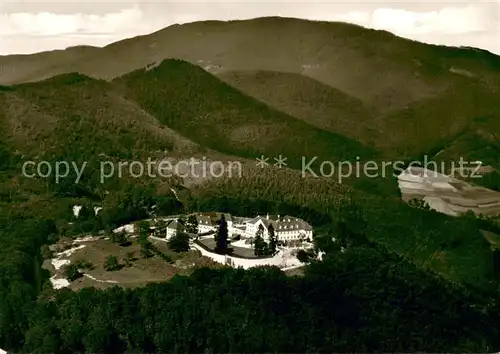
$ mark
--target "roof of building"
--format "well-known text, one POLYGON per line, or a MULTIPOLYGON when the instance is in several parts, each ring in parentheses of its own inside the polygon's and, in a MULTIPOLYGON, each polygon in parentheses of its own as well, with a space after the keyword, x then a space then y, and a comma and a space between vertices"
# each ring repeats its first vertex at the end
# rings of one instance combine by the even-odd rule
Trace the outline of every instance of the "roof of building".
POLYGON ((275 226, 276 230, 279 231, 283 231, 286 229, 295 229, 308 231, 312 231, 312 227, 307 222, 302 219, 286 215, 277 222, 277 226, 275 226))
POLYGON ((198 224, 205 225, 215 225, 215 220, 212 216, 208 215, 201 214, 197 214, 196 216, 198 224))
POLYGON ((197 213, 196 216, 197 220, 199 224, 208 225, 213 225, 213 226, 217 225, 218 220, 220 220, 221 216, 224 215, 224 217, 227 222, 232 222, 233 218, 231 214, 227 213, 213 212, 205 212, 201 213, 197 213))
POLYGON ((180 230, 184 229, 184 225, 180 222, 177 220, 172 220, 167 226, 168 229, 173 229, 175 230, 182 229, 180 230))
POLYGON ((216 218, 217 217, 217 213, 215 212, 199 212, 195 214, 198 216, 203 216, 216 218))
POLYGON ((250 224, 254 224, 258 222, 258 221, 262 219, 262 217, 258 216, 256 217, 255 217, 251 219, 246 221, 246 223, 250 224))
POLYGON ((266 215, 265 217, 261 216, 258 216, 248 221, 251 224, 255 224, 260 221, 268 228, 271 224, 276 232, 291 230, 300 230, 311 231, 312 227, 308 223, 301 219, 287 215, 281 217, 278 215, 266 215))

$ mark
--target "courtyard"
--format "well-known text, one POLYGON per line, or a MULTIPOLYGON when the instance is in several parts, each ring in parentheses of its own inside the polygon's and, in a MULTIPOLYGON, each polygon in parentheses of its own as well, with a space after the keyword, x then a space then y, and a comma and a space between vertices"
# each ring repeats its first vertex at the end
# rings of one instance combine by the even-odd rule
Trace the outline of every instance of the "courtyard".
MULTIPOLYGON (((245 247, 235 246, 230 243, 228 246, 229 250, 228 254, 239 257, 250 258, 263 258, 254 255, 254 249, 249 247, 245 247)), ((204 237, 199 239, 198 242, 213 252, 215 249, 216 243, 213 236, 204 237)))

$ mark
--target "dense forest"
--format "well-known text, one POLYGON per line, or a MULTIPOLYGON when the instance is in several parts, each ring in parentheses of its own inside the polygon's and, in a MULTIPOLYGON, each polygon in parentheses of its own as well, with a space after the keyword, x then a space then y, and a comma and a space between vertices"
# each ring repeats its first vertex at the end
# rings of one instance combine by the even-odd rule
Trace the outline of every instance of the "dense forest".
POLYGON ((491 314, 483 314, 472 306, 474 300, 463 293, 420 271, 407 262, 384 252, 359 248, 352 248, 341 255, 333 254, 320 264, 313 264, 302 278, 289 278, 276 268, 253 269, 248 271, 231 269, 213 270, 203 268, 188 278, 178 277, 165 284, 154 284, 138 290, 124 290, 116 288, 105 291, 85 289, 77 293, 62 291, 48 301, 40 301, 31 315, 24 350, 36 353, 104 352, 108 353, 135 352, 341 352, 357 351, 364 352, 427 351, 444 352, 486 351, 498 345, 498 336, 489 325, 491 314))
POLYGON ((77 185, 58 184, 45 180, 17 179, 13 167, 19 165, 18 157, 7 148, 0 148, 2 193, 0 203, 0 244, 3 254, 0 265, 0 348, 14 352, 45 353, 80 353, 287 352, 416 352, 479 352, 500 350, 500 332, 494 324, 500 321, 498 283, 495 276, 493 254, 478 229, 495 228, 489 222, 469 216, 455 219, 427 210, 414 209, 393 200, 378 199, 350 191, 345 187, 313 180, 290 180, 286 174, 260 174, 249 179, 219 181, 189 191, 178 188, 184 202, 177 200, 164 182, 120 179, 107 194, 108 185, 98 185, 90 178, 77 185), (322 261, 311 261, 303 276, 288 276, 276 268, 253 269, 248 271, 233 269, 200 269, 189 277, 178 276, 168 282, 130 290, 116 287, 108 290, 84 289, 76 292, 52 289, 48 272, 42 269, 41 247, 63 236, 72 236, 100 230, 108 231, 119 225, 148 217, 152 211, 160 215, 177 214, 181 212, 219 210, 241 215, 272 213, 289 214, 303 218, 316 227, 315 244, 327 254, 322 261), (71 205, 83 203, 82 217, 70 227, 71 205), (91 211, 96 201, 104 208, 97 218, 91 211), (446 263, 438 258, 428 263, 442 252, 446 263))
MULTIPOLYGON (((476 288, 449 281, 415 264, 408 258, 398 256, 388 248, 371 240, 371 232, 364 215, 354 203, 344 207, 334 216, 308 208, 286 203, 274 204, 263 201, 200 198, 189 205, 171 204, 165 214, 188 210, 224 207, 233 212, 250 207, 262 211, 279 211, 303 217, 316 225, 316 245, 327 254, 322 261, 314 261, 306 268, 304 276, 287 276, 277 268, 267 267, 245 271, 240 269, 200 269, 189 277, 176 276, 172 281, 130 290, 116 287, 107 290, 85 289, 75 292, 66 290, 52 291, 47 272, 41 270, 40 246, 48 241, 48 235, 58 235, 61 231, 56 221, 28 215, 17 209, 2 215, 0 242, 4 255, 0 262, 2 287, 0 291, 0 347, 17 352, 44 353, 93 353, 269 352, 415 352, 478 352, 498 350, 500 346, 500 331, 492 324, 500 321, 497 285, 492 281, 489 287, 476 288), (331 237, 340 238, 343 251, 331 237)), ((120 215, 119 223, 141 218, 147 205, 146 191, 141 192, 136 203, 120 203, 108 208, 101 218, 85 218, 81 223, 113 223, 113 215, 120 215), (129 205, 133 210, 119 212, 118 205, 129 205)), ((416 210, 417 214, 431 212, 416 210)))

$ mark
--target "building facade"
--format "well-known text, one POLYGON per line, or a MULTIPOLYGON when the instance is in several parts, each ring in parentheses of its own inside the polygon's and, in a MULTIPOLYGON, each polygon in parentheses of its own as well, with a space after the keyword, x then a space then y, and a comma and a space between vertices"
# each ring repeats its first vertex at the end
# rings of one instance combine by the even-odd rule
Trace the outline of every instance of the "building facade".
POLYGON ((269 235, 268 231, 271 224, 273 226, 275 235, 278 241, 292 241, 304 239, 312 239, 313 233, 313 229, 308 223, 301 219, 286 215, 287 216, 282 217, 279 215, 267 215, 264 217, 258 216, 246 222, 245 237, 250 238, 254 238, 260 226, 263 226, 263 237, 267 242, 269 239, 269 235))
POLYGON ((218 222, 223 214, 227 223, 228 229, 228 234, 232 236, 234 229, 233 217, 227 213, 221 213, 213 212, 211 213, 197 213, 196 217, 198 224, 198 233, 200 234, 212 232, 216 231, 218 226, 218 222))
POLYGON ((198 234, 202 234, 215 231, 217 226, 214 219, 211 216, 202 214, 197 214, 196 217, 198 224, 198 234))

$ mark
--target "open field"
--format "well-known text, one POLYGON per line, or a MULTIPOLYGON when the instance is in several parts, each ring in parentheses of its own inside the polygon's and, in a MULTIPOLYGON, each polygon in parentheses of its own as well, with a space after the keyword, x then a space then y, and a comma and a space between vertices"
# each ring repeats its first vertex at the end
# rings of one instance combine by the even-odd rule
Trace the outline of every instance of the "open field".
MULTIPOLYGON (((44 261, 44 267, 50 271, 56 284, 56 288, 68 287, 73 290, 77 290, 87 287, 95 287, 101 289, 116 286, 131 288, 143 286, 149 283, 166 281, 176 275, 190 275, 196 268, 209 267, 219 268, 224 266, 202 255, 199 251, 194 249, 184 253, 176 253, 169 249, 167 242, 150 237, 150 242, 162 253, 171 258, 171 263, 156 255, 146 259, 141 257, 141 248, 135 237, 130 237, 127 246, 115 244, 111 240, 101 237, 86 237, 75 240, 69 239, 62 239, 53 248, 56 254, 53 259, 44 261), (81 261, 88 262, 92 265, 91 269, 82 270, 83 276, 71 282, 66 282, 65 267, 70 264, 74 264, 81 261), (120 266, 118 270, 108 271, 103 268, 108 256, 115 256, 120 266), (128 254, 132 255, 129 266, 124 265, 128 254)), ((251 248, 232 246, 235 255, 250 258, 256 258, 251 248)), ((211 236, 200 240, 202 244, 211 249, 215 248, 215 241, 211 236)), ((297 268, 284 272, 288 275, 301 275, 303 268, 297 268)))
MULTIPOLYGON (((161 252, 172 258, 172 264, 156 255, 146 259, 140 257, 140 247, 134 240, 130 245, 125 247, 113 243, 109 240, 101 239, 93 241, 82 243, 79 249, 73 248, 73 252, 58 263, 68 261, 73 264, 79 261, 84 261, 92 263, 93 269, 84 271, 84 276, 72 282, 68 287, 74 290, 92 286, 99 288, 104 288, 116 285, 126 287, 136 287, 145 285, 152 282, 163 282, 177 274, 182 275, 188 275, 197 268, 206 266, 211 267, 220 267, 220 265, 200 255, 198 251, 191 251, 184 253, 176 253, 170 250, 166 242, 154 240, 150 240, 161 252), (115 271, 105 271, 104 264, 109 255, 115 256, 122 267, 115 271), (133 253, 133 258, 129 267, 124 266, 124 260, 128 253, 133 253)), ((60 278, 64 277, 63 271, 64 267, 56 269, 50 261, 46 261, 44 267, 60 278)))
POLYGON ((403 200, 422 199, 433 209, 448 215, 455 216, 466 212, 470 210, 477 214, 489 215, 494 216, 500 212, 500 192, 473 185, 459 179, 429 170, 414 167, 403 172, 398 178, 398 183, 402 196, 403 200))

